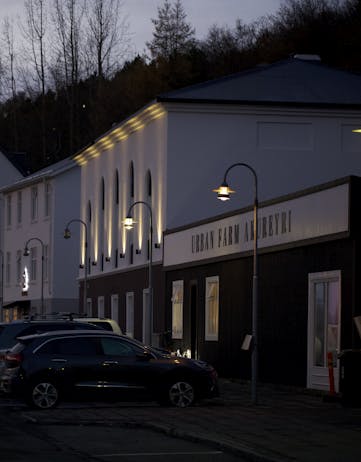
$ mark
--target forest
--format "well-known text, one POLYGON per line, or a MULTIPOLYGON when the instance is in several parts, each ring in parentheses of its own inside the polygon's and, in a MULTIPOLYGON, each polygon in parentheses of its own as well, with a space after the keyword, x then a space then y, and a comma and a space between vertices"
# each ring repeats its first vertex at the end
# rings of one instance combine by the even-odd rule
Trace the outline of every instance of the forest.
POLYGON ((277 12, 247 24, 239 17, 232 26, 223 27, 213 24, 203 40, 196 39, 196 31, 189 21, 181 0, 165 0, 158 8, 156 17, 149 19, 153 26, 153 34, 143 54, 133 55, 128 22, 120 0, 25 0, 22 24, 10 17, 0 18, 0 151, 26 159, 28 174, 71 155, 91 143, 114 124, 123 120, 163 92, 241 71, 259 65, 285 59, 297 53, 318 54, 325 65, 357 73, 361 72, 361 0, 284 0, 277 12))

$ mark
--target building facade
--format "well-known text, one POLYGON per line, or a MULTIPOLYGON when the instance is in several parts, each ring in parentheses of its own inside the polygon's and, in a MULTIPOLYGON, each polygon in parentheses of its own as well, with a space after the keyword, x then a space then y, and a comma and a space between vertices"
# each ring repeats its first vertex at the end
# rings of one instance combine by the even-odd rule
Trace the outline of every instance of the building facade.
MULTIPOLYGON (((138 204, 132 211, 137 224, 131 233, 126 232, 122 222, 133 204, 142 202, 152 209, 154 246, 152 252, 154 308, 153 330, 160 342, 167 334, 169 327, 163 292, 162 264, 163 258, 163 232, 247 206, 253 202, 253 177, 246 172, 233 172, 229 180, 238 192, 237 200, 222 204, 215 200, 212 190, 221 184, 225 170, 235 162, 246 162, 257 172, 259 199, 263 201, 349 175, 361 175, 360 157, 361 137, 352 130, 359 127, 361 115, 361 77, 329 68, 307 58, 296 58, 162 95, 133 116, 115 126, 74 158, 81 168, 81 218, 87 226, 89 256, 88 263, 87 311, 95 315, 116 316, 124 331, 140 339, 146 339, 148 294, 149 248, 149 214, 147 206, 138 204)), ((80 273, 82 295, 84 283, 80 273)), ((84 247, 84 237, 79 247, 84 247)))
MULTIPOLYGON (((343 350, 361 347, 354 318, 361 315, 360 303, 361 293, 358 282, 360 275, 360 222, 358 208, 361 190, 361 178, 353 177, 336 181, 260 204, 258 212, 258 267, 259 293, 257 310, 259 370, 260 381, 287 384, 323 390, 330 390, 328 358, 331 354, 336 391, 340 381, 340 363, 337 355, 343 350)), ((253 223, 253 210, 247 208, 167 232, 164 237, 165 301, 168 327, 172 332, 172 349, 211 362, 222 376, 250 378, 251 349, 245 348, 247 337, 252 334, 253 223)))
POLYGON ((61 311, 79 312, 78 298, 79 246, 79 231, 75 228, 74 240, 64 241, 64 230, 69 220, 79 217, 80 205, 80 169, 73 160, 67 159, 2 188, 1 191, 4 202, 4 233, 3 242, 4 264, 4 301, 3 320, 7 321, 33 314, 44 314, 61 311))

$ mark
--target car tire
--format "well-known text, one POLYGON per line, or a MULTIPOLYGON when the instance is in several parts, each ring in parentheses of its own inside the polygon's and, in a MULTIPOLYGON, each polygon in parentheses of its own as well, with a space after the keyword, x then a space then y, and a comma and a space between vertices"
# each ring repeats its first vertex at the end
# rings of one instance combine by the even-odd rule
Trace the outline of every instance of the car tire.
POLYGON ((191 406, 195 401, 196 397, 195 390, 194 386, 190 380, 186 379, 175 379, 168 383, 162 396, 159 401, 161 405, 173 406, 174 407, 183 408, 191 406))
POLYGON ((38 409, 51 409, 57 406, 59 402, 60 396, 59 389, 57 385, 53 382, 46 379, 42 380, 40 379, 33 382, 30 389, 27 399, 28 406, 38 409))

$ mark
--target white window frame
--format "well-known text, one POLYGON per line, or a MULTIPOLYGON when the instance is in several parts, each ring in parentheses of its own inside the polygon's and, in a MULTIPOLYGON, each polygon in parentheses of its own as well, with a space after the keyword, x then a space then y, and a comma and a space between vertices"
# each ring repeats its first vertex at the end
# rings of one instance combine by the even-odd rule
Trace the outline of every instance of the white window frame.
POLYGON ((205 282, 205 341, 218 341, 219 331, 219 276, 214 276, 206 278, 205 282), (217 284, 217 292, 215 295, 210 293, 211 287, 215 284, 217 284), (215 318, 212 322, 212 315, 211 310, 216 309, 215 318), (217 305, 213 306, 213 299, 216 295, 216 304, 217 305), (215 323, 214 329, 211 329, 211 324, 215 323))
POLYGON ((183 339, 183 312, 184 290, 184 280, 176 280, 172 282, 172 334, 172 339, 183 339))
POLYGON ((22 191, 18 191, 17 194, 17 225, 21 225, 22 223, 22 191))
POLYGON ((127 292, 126 295, 126 335, 132 338, 134 338, 134 292, 127 292))
POLYGON ((105 316, 105 315, 104 296, 99 296, 97 300, 97 309, 98 317, 100 318, 104 318, 105 316))
POLYGON ((8 194, 6 199, 7 217, 7 227, 11 227, 12 223, 12 198, 11 194, 8 194))
POLYGON ((38 188, 37 186, 33 186, 31 189, 31 221, 36 221, 38 218, 38 188))
POLYGON ((118 294, 114 294, 112 295, 111 296, 111 318, 117 322, 119 325, 119 299, 118 294))

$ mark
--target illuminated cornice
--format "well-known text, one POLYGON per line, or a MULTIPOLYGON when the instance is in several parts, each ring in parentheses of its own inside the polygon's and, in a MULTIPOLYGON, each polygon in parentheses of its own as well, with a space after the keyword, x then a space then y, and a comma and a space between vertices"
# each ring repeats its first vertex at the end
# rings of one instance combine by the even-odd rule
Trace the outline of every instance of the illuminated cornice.
POLYGON ((90 146, 84 149, 74 156, 74 159, 80 166, 85 164, 89 160, 97 157, 103 152, 113 147, 118 142, 125 140, 133 133, 142 129, 151 122, 163 116, 166 112, 163 105, 158 103, 153 103, 145 108, 135 115, 134 115, 122 122, 98 139, 90 146))

